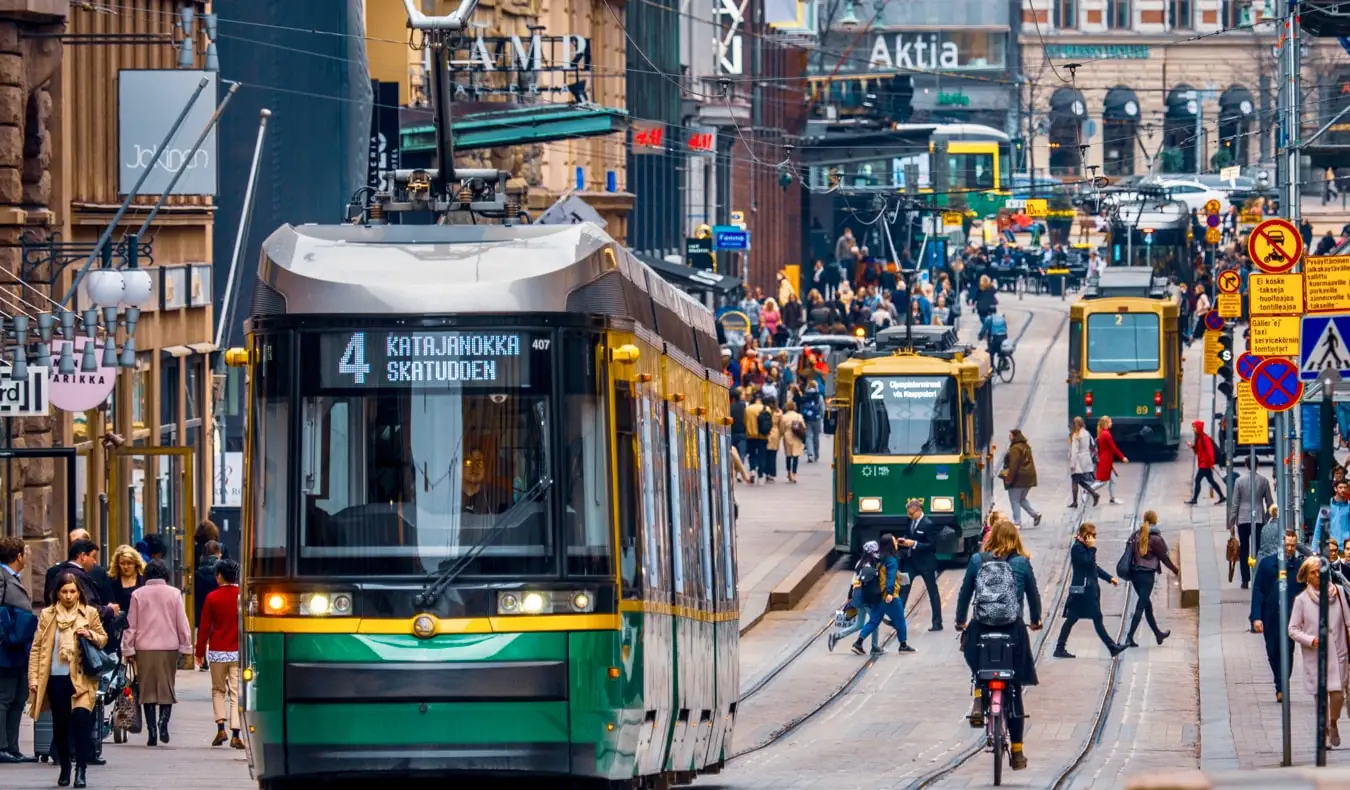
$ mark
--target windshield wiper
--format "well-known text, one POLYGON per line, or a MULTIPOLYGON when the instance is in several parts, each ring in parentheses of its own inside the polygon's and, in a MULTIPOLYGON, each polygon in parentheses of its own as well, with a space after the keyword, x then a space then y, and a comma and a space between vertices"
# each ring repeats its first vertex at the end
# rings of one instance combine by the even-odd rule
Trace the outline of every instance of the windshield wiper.
POLYGON ((438 601, 445 591, 477 557, 508 530, 516 527, 523 523, 527 514, 526 506, 532 504, 552 487, 552 479, 544 478, 526 491, 512 506, 502 513, 489 531, 463 555, 451 564, 431 574, 426 587, 414 599, 415 607, 424 608, 438 601))
POLYGON ((922 460, 931 449, 934 440, 931 438, 921 446, 920 450, 906 467, 903 471, 904 475, 910 473, 915 466, 922 460))

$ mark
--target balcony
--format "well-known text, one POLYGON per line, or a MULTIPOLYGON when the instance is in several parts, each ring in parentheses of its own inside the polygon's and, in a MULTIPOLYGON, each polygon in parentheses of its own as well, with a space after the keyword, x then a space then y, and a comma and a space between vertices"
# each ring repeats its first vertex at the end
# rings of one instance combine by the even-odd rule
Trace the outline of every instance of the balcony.
POLYGON ((698 125, 718 127, 727 127, 735 125, 744 127, 752 122, 751 101, 751 82, 743 77, 733 77, 721 78, 707 75, 700 80, 700 91, 702 95, 697 111, 698 125))

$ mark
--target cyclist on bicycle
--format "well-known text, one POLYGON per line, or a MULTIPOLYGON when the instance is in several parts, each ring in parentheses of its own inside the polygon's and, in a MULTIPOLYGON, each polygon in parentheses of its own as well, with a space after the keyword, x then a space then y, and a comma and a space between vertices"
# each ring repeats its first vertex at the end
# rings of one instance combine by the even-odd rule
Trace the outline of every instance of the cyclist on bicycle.
MULTIPOLYGON (((1011 744, 1010 767, 1014 770, 1026 769, 1028 763, 1023 750, 1024 722, 1023 689, 1038 683, 1028 627, 1023 617, 1024 599, 1031 619, 1030 630, 1041 630, 1041 603, 1032 565, 1017 528, 1010 520, 1000 519, 991 530, 983 551, 971 557, 957 601, 956 628, 962 635, 962 651, 972 675, 977 677, 980 669, 981 641, 984 634, 1004 634, 1011 640, 1014 678, 1008 682, 1008 734, 1011 744), (967 616, 973 601, 975 618, 967 624, 967 616)), ((984 727, 984 700, 977 682, 975 704, 969 716, 971 725, 977 728, 984 727)))
POLYGON ((1008 330, 1006 319, 995 310, 985 316, 977 340, 988 338, 988 351, 991 359, 997 359, 1007 338, 1008 330))

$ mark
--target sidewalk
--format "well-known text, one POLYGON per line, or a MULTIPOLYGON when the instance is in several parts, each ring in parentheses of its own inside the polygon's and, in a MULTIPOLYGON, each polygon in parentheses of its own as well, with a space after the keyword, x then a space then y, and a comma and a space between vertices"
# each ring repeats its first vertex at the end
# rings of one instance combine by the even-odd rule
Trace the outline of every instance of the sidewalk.
MULTIPOLYGON (((210 701, 210 680, 207 672, 179 671, 177 681, 179 704, 175 705, 170 730, 172 741, 168 746, 146 747, 146 734, 131 736, 127 744, 113 744, 110 737, 104 744, 103 753, 106 765, 88 767, 88 783, 91 788, 126 790, 240 790, 257 787, 250 776, 245 752, 224 746, 213 748, 209 746, 216 729, 210 701)), ((0 765, 0 786, 10 790, 47 790, 55 786, 58 768, 50 763, 0 765)), ((22 728, 21 747, 25 753, 32 754, 32 721, 25 716, 22 728)))
POLYGON ((783 453, 778 452, 778 482, 752 485, 736 484, 734 494, 739 507, 736 553, 738 563, 740 620, 742 634, 754 626, 770 608, 770 597, 774 590, 785 586, 800 587, 803 595, 824 572, 826 563, 834 548, 832 480, 832 436, 821 435, 822 455, 815 463, 808 463, 802 455, 797 484, 787 483, 783 453))

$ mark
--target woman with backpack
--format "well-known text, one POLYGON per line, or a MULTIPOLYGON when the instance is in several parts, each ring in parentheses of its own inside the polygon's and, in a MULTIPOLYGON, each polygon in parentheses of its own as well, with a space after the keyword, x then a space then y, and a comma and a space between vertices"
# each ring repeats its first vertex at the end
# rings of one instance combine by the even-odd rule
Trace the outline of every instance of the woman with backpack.
MULTIPOLYGON (((907 644, 907 627, 904 608, 900 598, 902 582, 897 555, 902 542, 890 534, 881 536, 877 572, 872 581, 863 587, 868 619, 851 648, 855 654, 864 655, 863 642, 869 637, 873 637, 880 626, 882 619, 889 619, 895 628, 899 644, 898 651, 903 653, 916 651, 907 644)), ((883 651, 874 640, 872 654, 877 656, 883 651)))
MULTIPOLYGON (((875 582, 880 562, 880 548, 877 541, 867 541, 862 548, 862 555, 855 565, 855 571, 850 586, 849 599, 841 611, 845 614, 850 610, 855 611, 853 624, 828 636, 827 649, 832 652, 839 641, 850 635, 861 631, 867 620, 867 589, 875 582)), ((872 652, 880 653, 879 631, 873 631, 872 636, 872 652)))
POLYGON ((1108 487, 1110 504, 1122 504, 1116 497, 1114 474, 1115 476, 1114 464, 1117 460, 1123 463, 1128 463, 1128 459, 1121 452, 1110 431, 1113 422, 1110 417, 1104 416, 1098 420, 1097 443, 1096 482, 1093 489, 1099 489, 1104 485, 1108 487))
POLYGON ((1100 599, 1100 581, 1106 581, 1113 585, 1119 585, 1119 579, 1112 576, 1097 564, 1096 526, 1089 522, 1084 522, 1080 526, 1070 552, 1072 572, 1071 585, 1064 612, 1064 620, 1053 656, 1057 658, 1076 658, 1066 648, 1068 638, 1076 622, 1081 619, 1090 619, 1098 636, 1112 657, 1124 651, 1124 647, 1114 642, 1104 627, 1100 599))
POLYGON ((1158 644, 1162 644, 1170 635, 1170 631, 1162 631, 1157 624, 1151 600, 1151 596, 1157 576, 1164 565, 1174 574, 1179 575, 1179 570, 1170 558, 1165 540, 1157 530, 1158 517, 1154 511, 1146 511, 1138 529, 1127 541, 1125 552, 1117 566, 1117 574, 1123 576, 1122 569, 1126 569, 1137 599, 1125 647, 1139 647, 1134 638, 1142 618, 1146 618, 1158 644))
POLYGON ((1083 418, 1075 416, 1069 442, 1069 469, 1071 477, 1071 499, 1070 507, 1077 508, 1080 488, 1088 495, 1092 496, 1094 506, 1099 504, 1100 498, 1093 488, 1091 481, 1094 476, 1095 466, 1093 455, 1093 439, 1086 429, 1083 418))
MULTIPOLYGON (((957 601, 956 628, 962 633, 962 650, 973 677, 980 671, 981 641, 984 635, 994 633, 1007 635, 1011 640, 1014 678, 1008 682, 1008 730, 1012 753, 1010 768, 1021 771, 1028 766, 1023 749, 1024 725, 1023 688, 1039 684, 1029 631, 1042 629, 1040 596, 1029 553, 1023 545, 1019 531, 1011 521, 1001 520, 992 528, 984 551, 971 556, 957 601), (1029 628, 1023 616, 1023 601, 1031 620, 1029 628), (973 604, 973 618, 966 622, 973 604)), ((969 717, 972 728, 984 727, 983 701, 978 697, 969 717)))
POLYGON ((780 415, 780 424, 782 435, 782 443, 788 482, 797 483, 797 475, 800 459, 805 450, 805 441, 807 434, 807 427, 803 415, 797 411, 797 403, 789 401, 784 412, 780 415))

